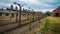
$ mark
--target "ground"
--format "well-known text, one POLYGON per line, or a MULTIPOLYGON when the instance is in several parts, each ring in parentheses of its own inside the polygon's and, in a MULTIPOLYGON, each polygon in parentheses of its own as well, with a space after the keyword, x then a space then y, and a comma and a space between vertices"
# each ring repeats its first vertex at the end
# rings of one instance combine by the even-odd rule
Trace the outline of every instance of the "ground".
MULTIPOLYGON (((50 17, 47 17, 43 19, 41 19, 41 23, 40 23, 39 27, 38 27, 34 30, 34 34, 60 34, 60 17, 54 17, 48 16, 50 17)), ((29 30, 29 32, 30 32, 30 31, 29 30)))
POLYGON ((40 33, 45 34, 60 34, 60 17, 47 17, 42 20, 41 21, 43 22, 43 26, 40 26, 43 28, 40 29, 40 33))
MULTIPOLYGON (((9 34, 12 34, 13 33, 16 34, 16 33, 19 34, 22 33, 22 34, 27 33, 28 34, 28 33, 33 33, 33 32, 36 32, 34 30, 36 30, 37 27, 39 23, 39 21, 31 23, 32 27, 31 27, 33 29, 32 32, 31 31, 29 31, 30 24, 28 24, 20 28, 20 27, 13 30, 12 31, 8 31, 7 34, 9 33, 9 34), (12 32, 12 33, 9 32, 12 32), (33 28, 34 28, 34 29, 33 28), (12 31, 13 31, 13 32, 12 31), (24 33, 23 32, 24 32, 24 33)), ((5 18, 5 19, 0 19, 0 32, 6 31, 5 30, 8 30, 13 28, 18 27, 19 24, 18 24, 18 22, 17 23, 13 23, 13 21, 17 20, 15 18, 12 18, 12 20, 10 21, 9 18, 5 18), (10 24, 8 25, 9 21, 11 22, 12 21, 13 24, 10 24), (4 25, 4 24, 7 24, 7 25, 4 25), (3 24, 1 25, 1 24, 3 24)), ((27 20, 27 17, 23 17, 21 18, 22 19, 22 22, 23 20, 27 20)), ((20 24, 25 23, 25 22, 23 22, 20 24)), ((30 19, 32 19, 31 17, 30 19)), ((31 20, 29 20, 30 22, 31 20)), ((27 21, 26 22, 27 22, 27 21)), ((29 23, 29 22, 28 22, 29 23)))

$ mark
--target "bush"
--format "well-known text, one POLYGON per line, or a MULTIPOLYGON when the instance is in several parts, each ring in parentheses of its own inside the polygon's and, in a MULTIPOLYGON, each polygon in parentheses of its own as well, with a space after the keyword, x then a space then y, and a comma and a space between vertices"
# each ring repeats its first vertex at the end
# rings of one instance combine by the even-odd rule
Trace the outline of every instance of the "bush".
POLYGON ((47 18, 43 20, 44 24, 43 29, 42 27, 40 31, 41 33, 42 34, 60 34, 60 24, 58 23, 51 23, 51 20, 48 18, 47 18))
POLYGON ((43 34, 44 34, 48 31, 50 23, 50 19, 48 18, 44 19, 43 23, 44 21, 44 26, 41 30, 40 32, 43 34))

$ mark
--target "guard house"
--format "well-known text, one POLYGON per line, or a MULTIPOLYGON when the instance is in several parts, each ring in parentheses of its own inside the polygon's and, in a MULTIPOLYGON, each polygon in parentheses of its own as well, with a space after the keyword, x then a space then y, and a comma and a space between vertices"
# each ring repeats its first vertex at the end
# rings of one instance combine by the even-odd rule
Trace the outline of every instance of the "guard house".
POLYGON ((52 11, 51 16, 58 17, 60 17, 60 5, 57 9, 53 10, 53 13, 52 11))

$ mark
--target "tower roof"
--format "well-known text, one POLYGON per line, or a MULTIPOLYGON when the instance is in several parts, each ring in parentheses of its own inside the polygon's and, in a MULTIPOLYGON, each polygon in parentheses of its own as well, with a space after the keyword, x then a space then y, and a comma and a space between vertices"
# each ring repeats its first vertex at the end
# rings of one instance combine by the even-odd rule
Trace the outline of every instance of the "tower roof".
POLYGON ((56 9, 60 9, 60 5, 59 7, 56 9))

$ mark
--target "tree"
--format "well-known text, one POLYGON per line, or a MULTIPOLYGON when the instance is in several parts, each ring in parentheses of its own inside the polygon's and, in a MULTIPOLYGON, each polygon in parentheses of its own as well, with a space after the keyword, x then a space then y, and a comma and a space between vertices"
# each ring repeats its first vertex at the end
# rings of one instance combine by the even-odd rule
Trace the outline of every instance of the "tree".
POLYGON ((48 11, 44 13, 48 16, 50 16, 51 12, 50 14, 50 11, 48 11))

